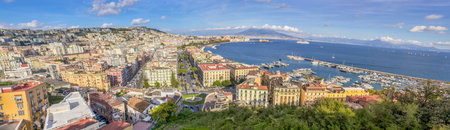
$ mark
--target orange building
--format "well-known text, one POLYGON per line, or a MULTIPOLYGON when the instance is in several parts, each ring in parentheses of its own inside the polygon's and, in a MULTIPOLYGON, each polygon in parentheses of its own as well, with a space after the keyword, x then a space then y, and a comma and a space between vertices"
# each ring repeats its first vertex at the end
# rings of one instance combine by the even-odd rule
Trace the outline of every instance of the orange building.
POLYGON ((316 100, 326 98, 326 96, 328 92, 326 91, 327 87, 325 84, 312 84, 312 85, 305 87, 304 86, 301 90, 301 105, 313 105, 316 100))
POLYGON ((33 83, 28 83, 16 85, 12 85, 0 86, 0 120, 4 121, 22 119, 29 125, 27 126, 32 126, 36 129, 41 129, 44 124, 46 114, 46 109, 49 105, 48 101, 48 97, 46 89, 45 84, 40 82, 31 82, 33 83))

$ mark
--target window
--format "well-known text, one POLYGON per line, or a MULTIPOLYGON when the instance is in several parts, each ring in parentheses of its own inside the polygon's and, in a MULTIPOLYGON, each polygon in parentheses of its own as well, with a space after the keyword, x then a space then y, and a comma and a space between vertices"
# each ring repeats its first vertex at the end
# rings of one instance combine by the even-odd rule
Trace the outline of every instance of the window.
POLYGON ((4 117, 4 113, 2 112, 0 112, 0 118, 3 118, 4 117))
POLYGON ((2 101, 2 98, 0 96, 0 101, 2 101))
POLYGON ((22 96, 15 96, 16 103, 17 102, 22 102, 22 96))
POLYGON ((21 115, 24 115, 24 111, 23 110, 18 112, 20 116, 21 115))
POLYGON ((0 110, 3 110, 2 104, 0 104, 0 110))
POLYGON ((18 103, 17 106, 18 109, 22 109, 23 107, 23 103, 18 103))

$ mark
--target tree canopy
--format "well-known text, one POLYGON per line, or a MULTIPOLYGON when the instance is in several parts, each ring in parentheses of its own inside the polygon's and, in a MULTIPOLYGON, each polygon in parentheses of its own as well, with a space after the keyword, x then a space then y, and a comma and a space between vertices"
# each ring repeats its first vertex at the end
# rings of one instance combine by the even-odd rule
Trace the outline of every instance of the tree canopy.
POLYGON ((187 111, 183 111, 176 120, 172 120, 156 128, 159 129, 169 129, 173 128, 182 129, 280 129, 450 129, 449 123, 450 103, 448 95, 450 91, 449 88, 441 87, 430 82, 427 82, 420 85, 412 87, 408 87, 401 90, 395 87, 389 87, 385 90, 383 90, 382 101, 373 103, 369 106, 358 109, 351 108, 342 102, 328 99, 324 99, 317 101, 313 106, 287 106, 283 105, 274 107, 242 107, 232 104, 225 110, 217 112, 205 112, 191 113, 187 111))

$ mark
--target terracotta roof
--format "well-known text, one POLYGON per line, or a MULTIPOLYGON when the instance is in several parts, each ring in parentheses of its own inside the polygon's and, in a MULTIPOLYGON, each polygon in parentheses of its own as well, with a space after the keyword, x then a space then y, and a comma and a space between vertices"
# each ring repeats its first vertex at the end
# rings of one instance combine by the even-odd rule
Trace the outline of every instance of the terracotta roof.
POLYGON ((132 98, 128 101, 128 105, 134 109, 140 112, 143 112, 150 104, 151 106, 151 103, 141 99, 133 97, 134 98, 132 98))
POLYGON ((99 129, 100 130, 122 130, 131 126, 131 124, 126 122, 120 121, 114 121, 105 126, 99 129))
POLYGON ((89 126, 93 124, 98 122, 98 121, 93 119, 87 118, 88 119, 83 119, 77 122, 73 123, 61 128, 58 129, 60 130, 80 130, 89 126))
POLYGON ((228 68, 222 64, 200 64, 199 66, 203 71, 207 71, 222 70, 227 70, 228 68))

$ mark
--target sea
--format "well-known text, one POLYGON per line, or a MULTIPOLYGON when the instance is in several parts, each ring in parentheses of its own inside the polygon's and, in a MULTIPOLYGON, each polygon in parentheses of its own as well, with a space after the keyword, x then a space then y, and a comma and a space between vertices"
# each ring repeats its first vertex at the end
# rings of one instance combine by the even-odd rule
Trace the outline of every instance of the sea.
MULTIPOLYGON (((207 46, 204 50, 220 55, 228 59, 243 63, 257 65, 264 63, 268 63, 276 61, 281 61, 290 64, 289 66, 270 69, 269 70, 274 72, 279 71, 284 72, 289 72, 295 69, 304 68, 310 68, 314 71, 316 76, 322 77, 327 80, 335 76, 342 76, 353 79, 352 81, 359 81, 358 74, 346 73, 342 72, 335 68, 330 68, 318 65, 313 65, 308 61, 295 61, 285 57, 288 55, 293 55, 350 66, 391 73, 409 76, 446 81, 450 81, 450 52, 424 51, 398 49, 394 49, 355 45, 318 42, 310 42, 310 44, 300 44, 293 40, 270 40, 270 42, 236 42, 216 45, 215 49, 207 46)), ((373 89, 383 89, 375 85, 373 89)), ((343 85, 346 86, 352 85, 349 83, 343 85)))

